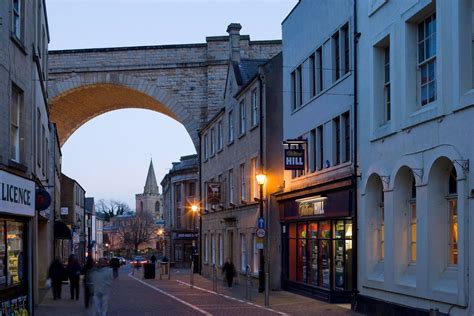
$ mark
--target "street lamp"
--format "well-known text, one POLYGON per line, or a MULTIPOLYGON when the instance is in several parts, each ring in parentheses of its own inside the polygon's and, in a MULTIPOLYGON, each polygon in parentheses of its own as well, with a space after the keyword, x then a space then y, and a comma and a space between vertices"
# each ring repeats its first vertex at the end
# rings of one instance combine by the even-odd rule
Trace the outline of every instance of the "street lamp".
MULTIPOLYGON (((266 299, 267 297, 267 289, 265 285, 265 280, 264 257, 264 250, 260 248, 259 253, 260 260, 259 267, 259 286, 258 290, 260 294, 261 293, 265 291, 265 297, 266 299)), ((259 203, 259 218, 263 218, 264 217, 263 212, 263 187, 266 181, 266 175, 262 173, 256 175, 256 180, 260 188, 259 203)), ((264 242, 264 248, 268 247, 267 246, 264 242)), ((266 302, 268 300, 267 299, 264 301, 266 302)))
MULTIPOLYGON (((201 259, 202 240, 201 236, 202 226, 202 218, 200 214, 199 213, 199 209, 198 205, 192 203, 191 208, 193 215, 193 231, 194 235, 196 234, 195 215, 196 213, 199 217, 199 257, 198 268, 200 274, 201 272, 201 263, 202 257, 201 259)), ((194 238, 193 240, 193 244, 195 245, 194 238)))

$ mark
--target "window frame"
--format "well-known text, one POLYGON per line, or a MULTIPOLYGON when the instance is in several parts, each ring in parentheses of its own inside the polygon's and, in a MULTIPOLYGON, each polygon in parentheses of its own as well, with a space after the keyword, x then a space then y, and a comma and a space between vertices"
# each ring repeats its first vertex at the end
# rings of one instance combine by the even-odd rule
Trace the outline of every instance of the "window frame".
POLYGON ((253 128, 257 126, 258 126, 259 119, 258 118, 259 108, 258 99, 257 88, 256 88, 252 90, 251 95, 251 104, 252 108, 251 123, 251 127, 253 128))
POLYGON ((221 119, 218 123, 217 132, 217 150, 220 151, 223 149, 223 123, 221 119))
POLYGON ((234 142, 235 138, 235 128, 234 115, 233 110, 230 110, 228 116, 229 125, 228 126, 228 136, 229 140, 228 143, 231 144, 234 142))
POLYGON ((425 18, 417 24, 417 87, 419 99, 419 106, 423 107, 437 100, 437 47, 437 26, 436 11, 434 13, 425 18), (434 31, 428 35, 428 22, 433 22, 434 31), (429 46, 430 43, 434 43, 433 47, 434 51, 433 55, 428 56, 429 46), (432 83, 434 91, 433 94, 433 99, 430 98, 430 86, 432 83), (423 90, 426 86, 426 103, 423 98, 423 90), (423 38, 420 38, 420 27, 423 26, 423 38), (433 68, 433 78, 430 77, 430 64, 433 68), (424 68, 426 73, 426 82, 424 82, 423 76, 424 68), (420 55, 420 47, 423 47, 423 56, 420 55))
POLYGON ((245 99, 242 99, 239 103, 239 136, 241 136, 245 134, 246 132, 246 104, 245 99))
POLYGON ((240 177, 239 175, 240 183, 240 197, 241 203, 245 203, 246 201, 246 195, 245 170, 245 163, 241 163, 240 166, 240 177))
POLYGON ((10 160, 21 163, 22 157, 21 134, 22 134, 22 121, 24 101, 24 92, 19 87, 12 83, 10 105, 10 141, 9 156, 10 160))

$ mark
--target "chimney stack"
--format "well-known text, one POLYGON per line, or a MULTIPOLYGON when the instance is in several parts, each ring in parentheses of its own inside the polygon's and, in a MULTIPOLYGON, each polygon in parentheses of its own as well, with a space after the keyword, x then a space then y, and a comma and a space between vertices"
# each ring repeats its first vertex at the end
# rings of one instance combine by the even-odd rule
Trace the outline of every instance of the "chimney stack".
POLYGON ((232 23, 228 25, 227 31, 229 35, 230 51, 230 60, 237 63, 240 63, 241 58, 240 53, 240 31, 242 27, 240 23, 232 23))

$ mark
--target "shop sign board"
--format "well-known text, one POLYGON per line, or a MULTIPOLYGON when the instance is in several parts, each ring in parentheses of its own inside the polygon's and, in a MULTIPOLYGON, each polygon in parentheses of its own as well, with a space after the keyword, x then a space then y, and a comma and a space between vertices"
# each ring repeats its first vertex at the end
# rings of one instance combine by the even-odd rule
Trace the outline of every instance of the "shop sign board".
POLYGON ((35 216, 35 185, 33 181, 14 175, 4 171, 0 171, 0 212, 4 212, 13 214, 31 216, 35 216))
POLYGON ((285 152, 284 158, 285 170, 305 170, 305 153, 304 149, 285 149, 284 154, 285 152))
POLYGON ((299 214, 299 216, 307 216, 324 215, 324 208, 325 200, 328 198, 324 197, 311 197, 313 198, 308 198, 296 200, 298 204, 299 214))
POLYGON ((69 212, 68 211, 68 207, 61 207, 60 210, 60 215, 65 216, 67 216, 69 212))

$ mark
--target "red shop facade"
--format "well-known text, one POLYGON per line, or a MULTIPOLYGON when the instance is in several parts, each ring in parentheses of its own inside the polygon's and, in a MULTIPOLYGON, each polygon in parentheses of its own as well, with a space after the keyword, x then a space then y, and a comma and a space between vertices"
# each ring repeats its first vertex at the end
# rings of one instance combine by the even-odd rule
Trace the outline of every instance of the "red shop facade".
POLYGON ((352 215, 353 191, 351 186, 326 191, 308 190, 279 196, 282 239, 282 285, 285 290, 297 292, 314 298, 333 303, 347 303, 351 301, 353 273, 353 249, 354 245, 352 241, 353 224, 352 215))

